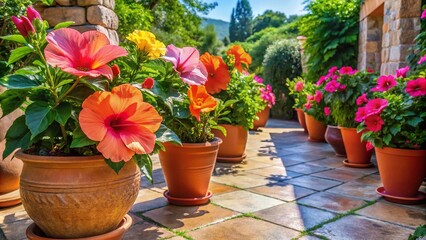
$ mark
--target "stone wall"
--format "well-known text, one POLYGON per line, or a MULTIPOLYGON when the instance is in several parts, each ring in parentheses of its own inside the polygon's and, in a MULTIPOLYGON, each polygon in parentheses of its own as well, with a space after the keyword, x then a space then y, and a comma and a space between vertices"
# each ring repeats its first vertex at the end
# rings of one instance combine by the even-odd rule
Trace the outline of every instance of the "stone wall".
POLYGON ((397 69, 407 65, 405 59, 407 55, 413 53, 408 49, 414 44, 414 40, 420 29, 421 1, 419 0, 386 0, 384 6, 385 16, 384 14, 383 30, 382 53, 382 59, 381 74, 394 74, 397 69))
POLYGON ((359 49, 358 64, 358 70, 366 70, 370 68, 376 71, 380 71, 381 61, 382 37, 382 33, 383 17, 369 16, 360 21, 359 49))
POLYGON ((370 68, 380 72, 385 75, 395 74, 396 69, 407 66, 406 56, 411 54, 410 47, 414 45, 414 40, 420 29, 421 0, 366 0, 361 8, 360 23, 359 48, 358 69, 363 70, 370 68))
POLYGON ((117 32, 118 26, 118 18, 114 11, 115 4, 115 0, 55 0, 52 6, 46 7, 38 5, 34 7, 40 12, 43 19, 49 22, 50 26, 54 26, 58 23, 66 21, 73 21, 76 23, 71 27, 81 32, 83 32, 90 30, 97 30, 105 34, 110 39, 111 43, 117 45, 119 41, 117 32))

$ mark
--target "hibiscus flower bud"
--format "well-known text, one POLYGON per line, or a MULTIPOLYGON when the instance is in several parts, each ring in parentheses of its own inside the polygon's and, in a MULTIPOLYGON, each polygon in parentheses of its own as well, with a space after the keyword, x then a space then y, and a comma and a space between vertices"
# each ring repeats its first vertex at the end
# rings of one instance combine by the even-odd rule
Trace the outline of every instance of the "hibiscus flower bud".
POLYGON ((28 19, 31 21, 29 22, 33 22, 33 20, 37 18, 38 19, 42 20, 41 16, 34 8, 30 7, 28 7, 26 11, 28 19))
POLYGON ((117 64, 114 64, 111 68, 113 73, 113 77, 115 78, 119 76, 120 74, 120 69, 117 64))
POLYGON ((142 84, 142 88, 148 89, 152 89, 154 85, 154 79, 150 77, 149 77, 147 78, 146 78, 142 84))
POLYGON ((11 18, 18 30, 21 34, 22 36, 26 37, 31 33, 35 33, 35 31, 34 27, 28 18, 24 16, 22 16, 19 18, 15 17, 17 16, 12 16, 12 18, 11 18))

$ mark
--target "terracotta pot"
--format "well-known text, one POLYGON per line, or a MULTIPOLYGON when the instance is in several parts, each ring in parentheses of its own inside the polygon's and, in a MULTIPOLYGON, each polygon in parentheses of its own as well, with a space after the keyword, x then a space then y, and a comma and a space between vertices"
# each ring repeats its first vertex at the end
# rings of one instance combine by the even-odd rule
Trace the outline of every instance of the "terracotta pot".
MULTIPOLYGON (((131 217, 130 216, 126 214, 125 216, 120 223, 117 228, 110 232, 103 234, 91 237, 83 238, 78 238, 78 240, 117 240, 122 239, 122 238, 125 233, 131 226, 133 221, 131 217)), ((27 238, 30 240, 59 240, 47 237, 46 236, 38 226, 33 223, 27 228, 26 232, 27 238)))
POLYGON ((325 135, 325 140, 331 145, 335 152, 337 156, 346 156, 346 153, 344 145, 343 140, 340 129, 336 126, 334 126, 328 125, 327 128, 325 135))
POLYGON ((375 148, 377 161, 380 175, 386 194, 401 197, 416 197, 420 186, 423 180, 426 176, 426 150, 415 150, 391 148, 375 148))
POLYGON ((325 142, 325 139, 326 125, 318 121, 313 117, 305 113, 305 118, 307 129, 308 129, 309 141, 318 142, 325 142))
POLYGON ((166 151, 159 151, 159 157, 162 168, 168 188, 168 195, 174 198, 182 199, 201 198, 206 197, 210 181, 214 168, 219 146, 222 142, 222 140, 216 137, 213 142, 201 143, 185 143, 181 146, 167 142, 163 144, 166 150, 166 151))
POLYGON ((362 142, 361 139, 362 133, 357 133, 356 128, 352 128, 338 127, 340 128, 346 152, 348 162, 350 163, 359 164, 370 164, 371 157, 373 152, 373 150, 367 151, 366 148, 366 141, 362 142))
MULTIPOLYGON (((15 120, 17 118, 22 115, 22 111, 16 110, 10 114, 0 119, 0 207, 7 207, 15 205, 21 202, 18 189, 19 189, 19 179, 22 169, 23 164, 21 160, 17 158, 13 158, 13 153, 5 159, 2 158, 3 152, 5 148, 5 136, 9 128, 15 120)), ((2 87, 0 87, 0 93, 6 90, 2 87)), ((2 115, 1 107, 0 109, 0 115, 2 115)))
POLYGON ((227 130, 227 134, 225 137, 220 131, 216 130, 212 131, 216 137, 223 139, 223 144, 219 148, 217 162, 224 162, 239 163, 244 159, 245 155, 245 150, 247 142, 248 136, 248 131, 241 126, 237 126, 225 124, 219 125, 223 127, 227 130))
POLYGON ((260 127, 265 127, 267 122, 269 118, 270 113, 270 109, 267 105, 265 108, 265 109, 257 113, 257 117, 260 119, 254 121, 254 125, 253 129, 256 130, 260 127))
POLYGON ((296 109, 297 113, 298 121, 301 126, 302 127, 303 127, 305 132, 307 133, 308 131, 306 124, 305 115, 304 111, 301 109, 298 108, 296 109))
POLYGON ((134 161, 128 161, 117 175, 105 162, 102 156, 59 157, 53 156, 42 156, 28 155, 19 150, 15 155, 22 160, 24 164, 21 176, 20 188, 23 206, 30 217, 35 223, 49 238, 79 238, 95 236, 110 232, 117 228, 125 215, 129 211, 139 192, 141 172, 134 161))

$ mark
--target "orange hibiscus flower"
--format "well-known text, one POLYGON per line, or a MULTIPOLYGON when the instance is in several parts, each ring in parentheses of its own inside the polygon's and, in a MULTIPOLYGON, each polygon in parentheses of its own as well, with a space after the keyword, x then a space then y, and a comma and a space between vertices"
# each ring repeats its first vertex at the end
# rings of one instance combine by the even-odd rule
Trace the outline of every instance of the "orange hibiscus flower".
POLYGON ((228 67, 221 57, 211 55, 207 52, 200 57, 200 61, 203 63, 207 70, 208 74, 208 79, 205 85, 207 92, 210 94, 218 93, 223 90, 227 89, 228 84, 230 80, 230 75, 228 69, 228 67))
POLYGON ((238 45, 234 45, 226 52, 228 56, 229 55, 233 55, 235 59, 235 68, 240 72, 244 71, 243 70, 243 68, 247 70, 249 66, 252 62, 252 58, 251 57, 242 47, 238 45))
POLYGON ((122 160, 128 161, 132 158, 134 154, 148 154, 153 151, 156 137, 154 132, 158 130, 162 122, 162 118, 154 108, 153 106, 143 101, 142 95, 140 91, 129 84, 125 84, 113 88, 111 92, 104 92, 98 91, 86 98, 82 105, 83 108, 79 116, 79 120, 82 131, 86 134, 88 138, 94 141, 99 141, 97 148, 105 158, 109 159, 114 162, 118 162, 122 160))
POLYGON ((210 95, 207 92, 205 86, 199 85, 192 85, 188 91, 188 95, 190 102, 190 111, 193 116, 200 122, 201 121, 200 116, 201 113, 207 113, 212 111, 216 108, 217 104, 216 100, 210 95))

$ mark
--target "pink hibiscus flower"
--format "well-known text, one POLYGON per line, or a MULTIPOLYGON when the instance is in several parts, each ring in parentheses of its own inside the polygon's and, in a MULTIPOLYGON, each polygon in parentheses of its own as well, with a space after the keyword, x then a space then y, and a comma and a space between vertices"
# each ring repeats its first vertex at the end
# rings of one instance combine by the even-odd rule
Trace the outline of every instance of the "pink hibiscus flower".
POLYGON ((339 73, 342 75, 349 74, 347 75, 352 75, 357 72, 353 68, 349 66, 345 66, 343 67, 339 70, 339 73))
POLYGON ((174 66, 174 68, 178 73, 181 79, 186 83, 190 85, 204 85, 207 80, 208 73, 204 65, 199 58, 200 57, 199 52, 196 48, 190 47, 177 48, 172 44, 167 47, 166 55, 163 58, 167 61, 171 62, 174 66))
POLYGON ((421 16, 421 19, 425 19, 426 17, 426 9, 424 9, 421 16))
POLYGON ((363 105, 363 104, 368 102, 368 100, 366 95, 365 93, 363 94, 356 99, 356 102, 357 106, 363 105))
POLYGON ((320 102, 322 99, 323 95, 321 91, 317 90, 314 96, 315 101, 318 103, 320 103, 320 102))
POLYGON ((359 108, 358 109, 356 113, 355 120, 357 122, 362 122, 365 118, 367 115, 367 109, 365 107, 361 107, 359 108))
POLYGON ((336 91, 338 88, 339 90, 340 84, 340 83, 335 80, 333 80, 331 81, 326 84, 324 89, 328 92, 332 93, 336 91))
POLYGON ((295 91, 299 92, 303 90, 304 86, 303 82, 299 81, 295 84, 295 91))
POLYGON ((329 107, 325 107, 324 110, 324 112, 325 116, 329 116, 331 112, 330 108, 329 107))
POLYGON ((314 96, 312 95, 307 95, 307 100, 308 102, 314 100, 314 96))
POLYGON ((407 67, 401 68, 396 70, 396 76, 397 78, 401 77, 405 78, 408 71, 410 70, 409 66, 405 66, 407 67))
POLYGON ((396 86, 397 83, 394 77, 395 76, 389 75, 387 76, 383 75, 385 76, 380 76, 377 81, 378 85, 370 90, 372 91, 383 92, 388 90, 395 86, 396 86))
POLYGON ((339 91, 344 91, 345 90, 347 86, 343 84, 340 84, 338 88, 339 91))
POLYGON ((376 98, 368 101, 365 107, 367 111, 367 115, 369 116, 371 115, 380 114, 387 105, 388 103, 389 102, 385 99, 376 98))
POLYGON ((321 76, 317 82, 316 83, 317 87, 318 86, 322 85, 326 80, 328 78, 325 76, 321 76))
POLYGON ((255 81, 259 83, 263 83, 264 79, 256 75, 255 74, 254 79, 255 81))
POLYGON ((426 62, 426 54, 423 56, 422 56, 418 62, 419 65, 425 62, 426 62))
POLYGON ((384 123, 383 119, 378 115, 374 114, 374 115, 367 116, 365 119, 365 122, 367 129, 373 132, 376 132, 381 130, 384 123))
POLYGON ((312 103, 308 102, 304 105, 306 110, 309 110, 311 108, 311 104, 312 103))
POLYGON ((406 85, 406 89, 405 89, 407 93, 414 97, 417 97, 426 95, 426 78, 419 78, 417 79, 408 81, 406 85))
POLYGON ((97 31, 89 31, 82 33, 70 28, 62 28, 49 33, 46 39, 49 43, 44 50, 47 62, 52 66, 61 68, 63 71, 79 77, 87 76, 94 77, 104 76, 111 80, 113 79, 113 72, 110 66, 106 65, 111 61, 119 57, 127 55, 127 51, 122 47, 111 45, 107 37, 103 34, 97 31))
POLYGON ((367 71, 369 73, 374 73, 374 70, 372 68, 368 68, 367 71))
POLYGON ((338 67, 336 66, 334 66, 332 67, 328 70, 329 75, 330 74, 334 74, 338 69, 338 67))

